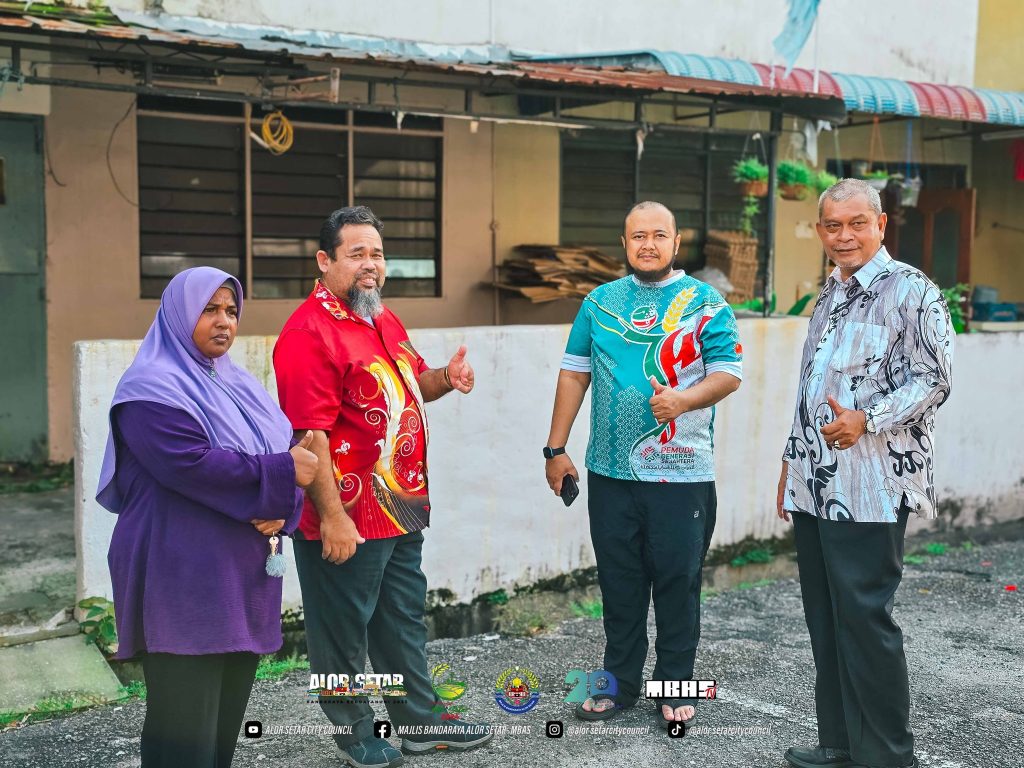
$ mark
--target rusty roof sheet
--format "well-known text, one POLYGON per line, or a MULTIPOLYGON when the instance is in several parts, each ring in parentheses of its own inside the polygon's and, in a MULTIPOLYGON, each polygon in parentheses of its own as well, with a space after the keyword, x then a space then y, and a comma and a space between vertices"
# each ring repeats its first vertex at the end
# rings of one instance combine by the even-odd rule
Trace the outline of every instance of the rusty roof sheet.
POLYGON ((122 13, 115 24, 107 18, 98 23, 88 12, 62 8, 59 15, 49 16, 5 12, 5 5, 0 4, 0 32, 21 32, 92 39, 98 41, 130 41, 163 45, 196 47, 224 53, 256 52, 269 55, 396 65, 422 71, 446 72, 523 84, 570 87, 638 93, 694 94, 720 97, 816 100, 828 104, 827 113, 842 117, 842 104, 830 95, 814 94, 798 86, 779 88, 674 75, 648 69, 523 60, 514 61, 507 50, 497 46, 444 46, 336 33, 213 22, 207 20, 161 15, 122 13))

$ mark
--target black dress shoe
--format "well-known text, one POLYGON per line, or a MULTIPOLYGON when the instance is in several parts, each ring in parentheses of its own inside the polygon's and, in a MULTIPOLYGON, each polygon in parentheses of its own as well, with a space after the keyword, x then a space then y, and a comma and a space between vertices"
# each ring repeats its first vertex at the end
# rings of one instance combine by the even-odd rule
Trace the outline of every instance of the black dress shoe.
MULTIPOLYGON (((897 767, 899 768, 919 768, 919 764, 918 760, 915 756, 910 762, 902 766, 897 767)), ((851 764, 849 768, 874 768, 876 767, 863 765, 859 764, 851 764)))
POLYGON ((824 766, 831 768, 853 768, 854 764, 848 751, 841 749, 818 746, 813 748, 790 747, 785 754, 785 758, 790 764, 799 768, 817 768, 824 766))

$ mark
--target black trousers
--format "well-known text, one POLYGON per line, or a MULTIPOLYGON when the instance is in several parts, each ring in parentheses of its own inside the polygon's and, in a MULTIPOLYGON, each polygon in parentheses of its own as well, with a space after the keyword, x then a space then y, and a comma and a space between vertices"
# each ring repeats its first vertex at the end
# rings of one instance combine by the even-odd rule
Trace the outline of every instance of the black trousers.
POLYGON ((892 619, 894 597, 902 577, 905 532, 909 511, 903 508, 894 523, 867 523, 828 521, 805 513, 793 513, 801 591, 816 670, 815 697, 820 745, 850 750, 854 762, 870 766, 903 766, 913 759, 913 736, 909 724, 909 683, 901 629, 892 619))
MULTIPOLYGON (((384 698, 390 719, 396 726, 441 724, 441 711, 433 712, 438 703, 427 671, 425 611, 427 580, 421 569, 423 533, 417 532, 391 538, 369 540, 358 546, 355 555, 338 566, 322 558, 322 542, 297 539, 293 542, 302 598, 311 674, 347 674, 354 683, 354 675, 364 673, 368 652, 375 674, 403 674, 407 695, 404 700, 384 698)), ((332 723, 352 727, 352 733, 334 735, 341 748, 373 735, 374 711, 364 699, 339 702, 322 701, 320 706, 332 723)))
POLYGON ((147 708, 141 739, 141 768, 228 768, 231 764, 259 660, 258 654, 244 652, 191 656, 160 653, 143 654, 142 662, 147 690, 147 708))
POLYGON ((604 668, 615 676, 619 684, 618 704, 631 706, 642 692, 643 672, 648 649, 647 616, 653 596, 656 624, 656 662, 652 680, 691 680, 700 633, 700 593, 703 564, 715 525, 717 500, 714 482, 678 483, 657 483, 613 479, 591 472, 587 474, 590 526, 603 602, 606 643, 604 668))

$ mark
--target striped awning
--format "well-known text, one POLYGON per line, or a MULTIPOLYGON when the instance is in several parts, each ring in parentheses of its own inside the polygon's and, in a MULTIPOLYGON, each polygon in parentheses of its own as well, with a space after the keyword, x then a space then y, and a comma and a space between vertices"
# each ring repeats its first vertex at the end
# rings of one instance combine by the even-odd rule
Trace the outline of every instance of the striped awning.
POLYGON ((529 60, 661 70, 672 75, 721 81, 784 90, 835 96, 842 99, 849 111, 1024 126, 1024 93, 900 80, 888 78, 819 71, 816 91, 814 71, 796 67, 786 77, 784 68, 739 60, 667 51, 646 50, 563 56, 529 56, 529 60))

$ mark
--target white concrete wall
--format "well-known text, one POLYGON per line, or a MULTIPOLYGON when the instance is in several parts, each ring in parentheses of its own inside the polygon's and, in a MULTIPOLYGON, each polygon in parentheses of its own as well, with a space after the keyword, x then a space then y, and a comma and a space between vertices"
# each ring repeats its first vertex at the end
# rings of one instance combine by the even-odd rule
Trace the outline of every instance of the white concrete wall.
MULTIPOLYGON (((427 533, 424 566, 431 589, 448 588, 462 601, 495 589, 525 583, 593 564, 586 511, 586 482, 579 500, 568 510, 545 486, 540 450, 546 438, 557 371, 568 330, 566 326, 509 326, 503 327, 413 331, 413 343, 432 365, 443 364, 460 343, 466 343, 477 374, 478 388, 468 397, 451 395, 427 407, 431 430, 430 468, 434 523, 427 533)), ((1018 439, 1023 420, 1015 406, 1016 385, 1024 376, 1024 333, 959 337, 953 396, 939 414, 936 472, 941 500, 958 514, 957 525, 1024 516, 1024 448, 1018 439)), ((748 537, 782 536, 786 528, 774 515, 775 490, 792 412, 806 319, 740 320, 740 331, 745 352, 745 385, 719 408, 716 429, 719 511, 713 546, 733 543, 748 537)), ((115 518, 93 500, 107 432, 107 408, 117 381, 130 362, 139 342, 98 341, 76 343, 76 524, 79 597, 111 594, 105 556, 115 518)), ((273 337, 242 337, 236 343, 232 358, 276 391, 270 360, 273 337)), ((589 404, 585 404, 570 444, 570 453, 582 471, 589 404)), ((293 567, 286 578, 285 603, 296 604, 300 599, 293 567)))
MULTIPOLYGON (((788 4, 786 0, 732 0, 723 3, 704 0, 649 0, 635 5, 611 0, 453 0, 378 0, 372 3, 346 2, 326 3, 321 0, 164 0, 163 6, 168 14, 202 17, 218 21, 322 30, 446 44, 498 44, 525 51, 561 53, 658 49, 767 62, 773 61, 772 41, 782 30, 788 4)), ((821 68, 849 73, 967 85, 973 85, 979 0, 899 0, 829 0, 820 5, 818 60, 821 68)), ((814 67, 813 36, 798 61, 799 66, 814 67)), ((112 7, 139 11, 140 0, 112 0, 112 7)))

